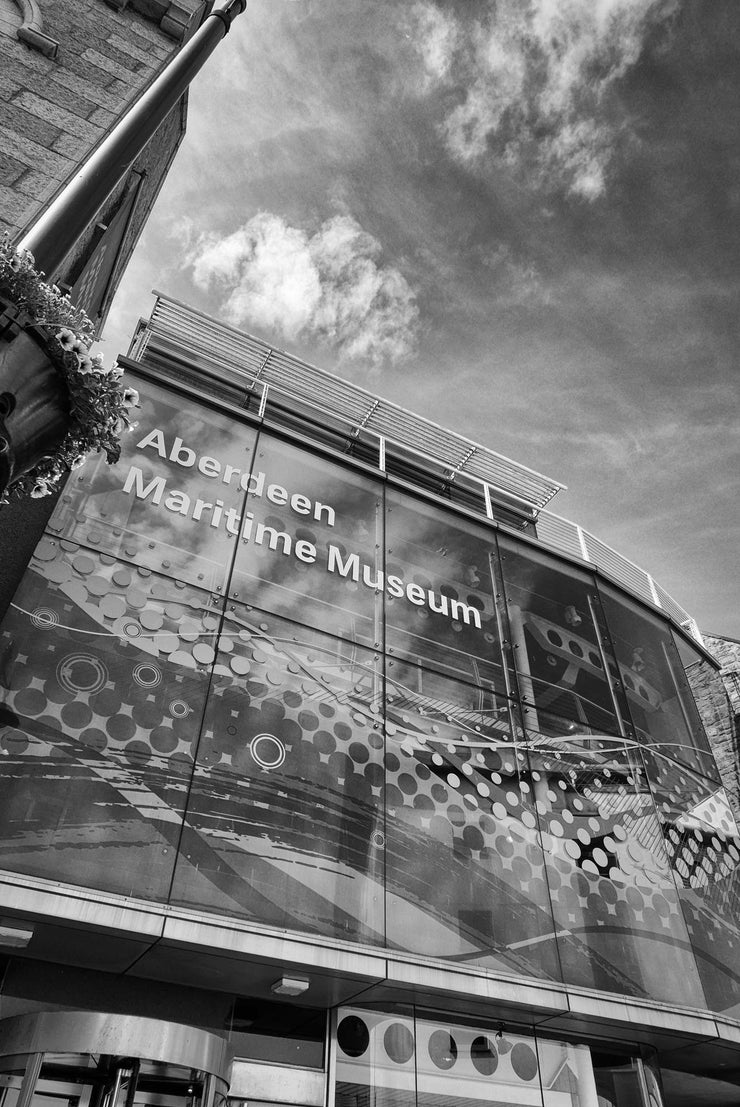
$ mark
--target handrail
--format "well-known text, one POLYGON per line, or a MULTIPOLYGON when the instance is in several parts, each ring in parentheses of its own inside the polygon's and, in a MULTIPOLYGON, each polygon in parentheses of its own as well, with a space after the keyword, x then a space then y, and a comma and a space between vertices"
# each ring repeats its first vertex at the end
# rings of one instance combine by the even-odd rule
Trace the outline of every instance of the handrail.
MULTIPOLYGON (((685 609, 642 568, 586 529, 526 497, 531 478, 542 481, 537 490, 545 498, 564 486, 467 439, 403 410, 324 370, 316 370, 293 357, 159 293, 150 319, 136 336, 130 352, 138 359, 146 359, 147 351, 162 356, 179 351, 180 357, 189 355, 206 372, 231 384, 237 379, 248 394, 259 394, 259 418, 269 418, 270 405, 283 408, 298 404, 305 414, 312 410, 344 425, 348 439, 369 438, 377 446, 377 469, 385 473, 391 456, 418 458, 421 469, 436 466, 480 489, 479 512, 484 519, 496 521, 493 497, 503 495, 505 502, 518 501, 523 521, 534 523, 533 539, 542 546, 599 569, 638 598, 665 612, 700 644, 704 644, 696 622, 685 609), (470 470, 465 463, 479 450, 492 465, 511 466, 509 488, 470 470), (387 423, 397 412, 401 431, 404 419, 412 419, 419 438, 428 431, 429 450, 389 433, 387 423), (441 443, 457 450, 467 449, 462 460, 433 453, 433 447, 441 443), (315 372, 314 385, 309 391, 302 381, 307 368, 315 372), (379 427, 372 426, 374 415, 382 406, 386 422, 379 427), (283 367, 271 377, 267 370, 273 356, 283 367), (291 378, 290 369, 294 364, 297 375, 291 378), (248 368, 249 357, 258 364, 248 368)), ((476 509, 466 501, 466 508, 476 509)))

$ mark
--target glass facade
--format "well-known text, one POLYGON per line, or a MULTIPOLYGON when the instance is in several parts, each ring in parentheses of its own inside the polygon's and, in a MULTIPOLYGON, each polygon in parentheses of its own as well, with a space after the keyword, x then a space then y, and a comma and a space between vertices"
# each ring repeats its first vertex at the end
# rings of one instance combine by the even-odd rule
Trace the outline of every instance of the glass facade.
MULTIPOLYGON (((462 1107, 484 1102, 492 1107, 514 1107, 519 1104, 534 1107, 622 1107, 622 1103, 603 1089, 598 1091, 589 1048, 518 1033, 501 1026, 500 1030, 430 1018, 413 1012, 394 1014, 357 1009, 339 1009, 337 1026, 336 1107, 438 1107, 451 1102, 462 1107)), ((648 1107, 638 1094, 631 1102, 634 1107, 648 1107)))
MULTIPOLYGON (((141 416, 116 469, 93 461, 73 475, 0 628, 0 868, 288 930, 495 972, 687 1006, 739 1013, 738 836, 685 676, 698 655, 663 619, 585 569, 544 553, 535 543, 387 480, 383 474, 337 455, 322 455, 229 412, 143 379, 141 416)), ((484 1033, 464 1032, 473 1100, 478 1076, 502 1081, 501 1102, 531 1102, 511 1089, 537 1086, 537 1104, 591 1103, 574 1046, 513 1042, 504 1059, 484 1033)), ((388 1039, 400 1056, 408 1052, 402 1019, 388 1039)), ((450 1055, 450 1044, 436 1038, 439 1059, 450 1055)), ((410 1055, 396 1072, 418 1072, 410 1055)))

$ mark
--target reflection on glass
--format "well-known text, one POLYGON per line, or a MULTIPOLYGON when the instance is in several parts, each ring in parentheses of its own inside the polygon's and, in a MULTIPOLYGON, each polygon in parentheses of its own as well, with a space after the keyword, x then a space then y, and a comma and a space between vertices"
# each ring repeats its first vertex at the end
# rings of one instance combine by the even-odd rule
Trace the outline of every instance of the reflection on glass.
POLYGON ((702 728, 670 627, 665 623, 612 589, 600 584, 599 588, 608 626, 629 706, 629 711, 638 739, 664 755, 711 776, 717 775, 710 749, 702 728))
POLYGON ((229 1044, 236 1058, 263 1061, 274 1064, 293 1065, 321 1070, 323 1066, 326 1034, 327 1012, 323 1009, 305 1008, 292 1004, 267 1001, 252 997, 237 997, 234 1001, 225 1028, 228 1032, 229 1044))
POLYGON ((7 1056, 0 1058, 0 1107, 16 1107, 18 1100, 27 1064, 32 1061, 32 1055, 21 1054, 7 1056))
POLYGON ((386 528, 386 569, 389 585, 386 595, 386 643, 394 652, 415 660, 420 667, 437 669, 454 679, 505 692, 490 563, 493 535, 476 524, 390 490, 387 497, 386 528))
POLYGON ((371 479, 262 433, 260 437, 241 539, 238 544, 231 594, 240 601, 287 616, 375 648, 382 644, 382 487, 371 479))
POLYGON ((250 608, 230 605, 219 641, 212 685, 187 813, 183 844, 173 883, 173 901, 187 906, 208 909, 294 930, 378 943, 383 941, 382 828, 383 737, 380 722, 380 675, 378 655, 250 608))
POLYGON ((544 1107, 604 1107, 598 1096, 590 1052, 587 1046, 570 1044, 554 1041, 538 1039, 537 1048, 541 1077, 544 1107))
POLYGON ((407 1008, 389 1014, 361 1009, 340 1008, 337 1015, 335 1107, 366 1107, 369 1103, 379 1107, 416 1107, 415 1027, 412 1010, 407 1008))
POLYGON ((137 426, 124 436, 121 460, 112 467, 96 454, 69 480, 48 527, 58 534, 165 575, 208 589, 223 588, 239 530, 256 434, 248 427, 189 398, 187 402, 146 380, 137 383, 142 397, 137 426))
POLYGON ((607 737, 567 741, 532 733, 529 745, 533 789, 548 869, 548 879, 564 980, 581 986, 694 1006, 703 1006, 703 996, 674 882, 663 846, 662 836, 640 755, 633 742, 607 737))
POLYGON ((432 956, 524 974, 560 978, 526 757, 512 741, 507 709, 481 710, 471 698, 482 695, 475 687, 437 679, 434 698, 410 694, 405 684, 395 682, 396 662, 389 662, 387 671, 386 768, 385 792, 387 849, 386 871, 387 939, 390 946, 432 956))
POLYGON ((166 898, 180 828, 186 788, 206 690, 206 670, 220 613, 210 595, 128 567, 70 542, 44 537, 2 624, 1 744, 4 771, 0 780, 0 867, 104 890, 153 898, 166 898))
POLYGON ((599 1107, 662 1107, 662 1101, 657 1084, 651 1073, 646 1077, 646 1071, 638 1059, 629 1059, 593 1053, 593 1062, 599 1107), (647 1101, 644 1092, 647 1092, 647 1101))
MULTIPOLYGON (((32 1107, 129 1107, 135 1103, 139 1107, 197 1107, 202 1107, 212 1098, 207 1095, 208 1084, 204 1072, 180 1066, 103 1054, 71 1054, 47 1052, 29 1057, 24 1100, 32 1107)), ((3 1091, 5 1059, 0 1064, 0 1105, 9 1107, 19 1101, 15 1085, 18 1079, 13 1075, 11 1087, 3 1091)), ((213 1102, 223 1103, 222 1081, 216 1079, 213 1086, 213 1102)))
MULTIPOLYGON (((622 734, 624 710, 616 665, 609 650, 603 627, 603 619, 593 580, 572 567, 562 565, 536 549, 516 547, 512 541, 502 537, 499 542, 508 620, 519 689, 527 710, 527 725, 540 731, 545 730, 544 715, 570 721, 582 733, 622 734)), ((564 733, 562 721, 552 733, 564 733)))
POLYGON ((338 1014, 336 1088, 336 1107, 360 1107, 369 1103, 407 1107, 432 1107, 445 1103, 466 1104, 485 1103, 493 1107, 510 1107, 514 1104, 551 1107, 600 1107, 588 1048, 552 1041, 543 1042, 515 1033, 504 1027, 493 1029, 359 1009, 340 1009, 338 1014), (410 1042, 410 1049, 400 1059, 387 1047, 401 1036, 410 1042), (346 1048, 360 1040, 360 1027, 363 1049, 346 1048), (351 1025, 353 1032, 350 1040, 347 1030, 351 1025))
POLYGON ((710 1009, 736 1016, 740 1013, 740 971, 738 959, 740 952, 740 835, 724 790, 718 784, 656 752, 645 750, 645 761, 661 824, 666 850, 674 871, 693 949, 710 1009))

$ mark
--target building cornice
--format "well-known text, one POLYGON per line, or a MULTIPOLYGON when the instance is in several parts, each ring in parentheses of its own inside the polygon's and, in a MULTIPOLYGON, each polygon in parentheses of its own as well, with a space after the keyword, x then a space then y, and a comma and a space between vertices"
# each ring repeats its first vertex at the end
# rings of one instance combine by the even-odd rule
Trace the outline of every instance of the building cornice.
POLYGON ((210 10, 211 4, 203 0, 105 0, 106 4, 115 11, 131 10, 155 22, 166 35, 176 41, 184 41, 200 23, 203 16, 210 10))

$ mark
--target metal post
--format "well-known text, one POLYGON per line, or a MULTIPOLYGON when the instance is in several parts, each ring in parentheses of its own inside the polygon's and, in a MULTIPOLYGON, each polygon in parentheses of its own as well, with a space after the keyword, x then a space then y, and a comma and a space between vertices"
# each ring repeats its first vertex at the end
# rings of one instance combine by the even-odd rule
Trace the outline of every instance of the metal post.
POLYGON ((225 6, 209 15, 198 30, 129 110, 32 227, 17 243, 17 248, 30 251, 34 255, 36 266, 50 278, 87 228, 95 215, 180 98, 215 48, 228 31, 234 18, 246 9, 247 0, 227 0, 225 6))

